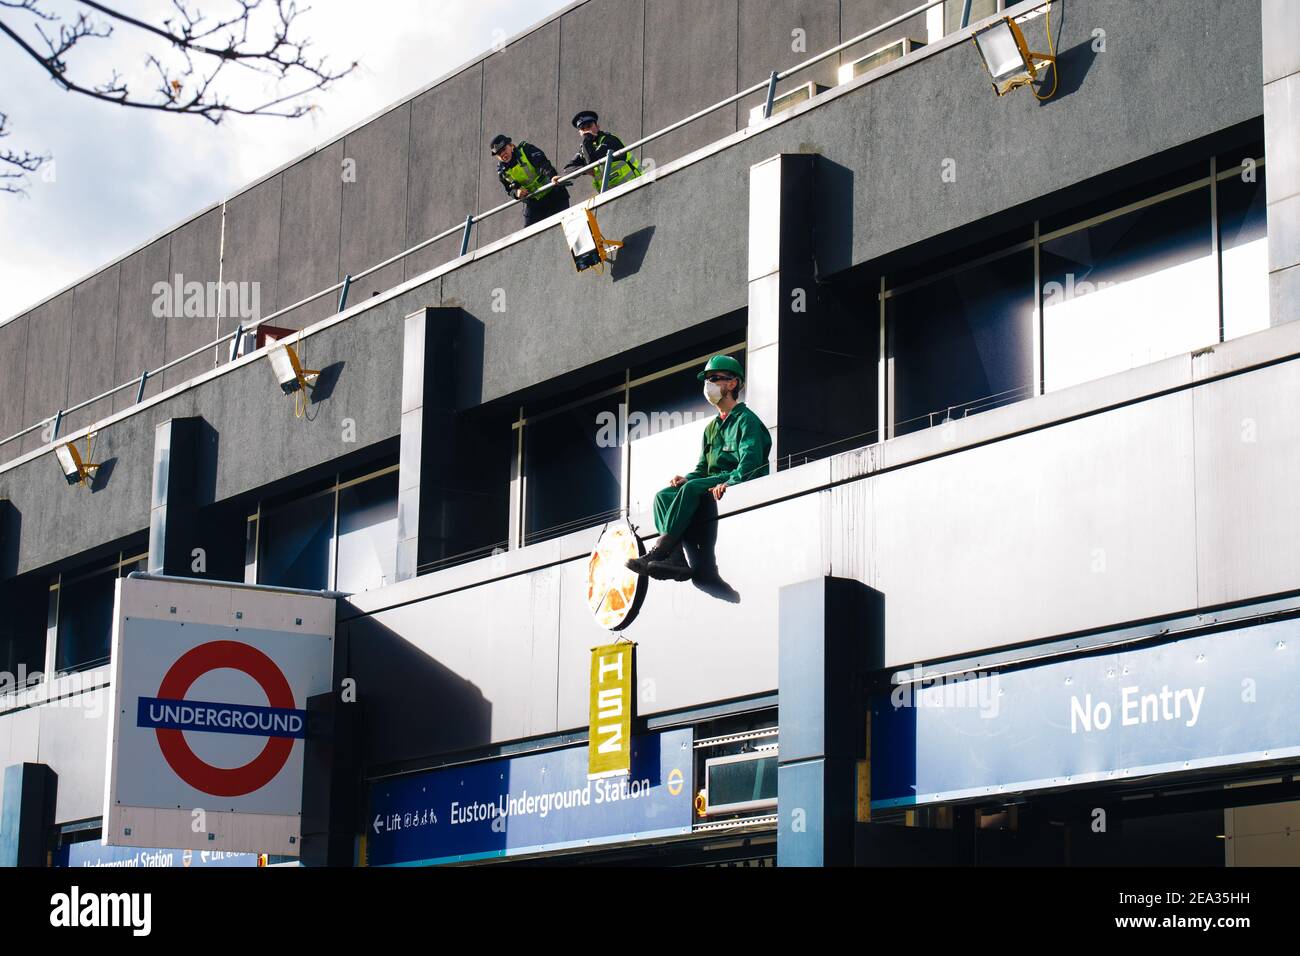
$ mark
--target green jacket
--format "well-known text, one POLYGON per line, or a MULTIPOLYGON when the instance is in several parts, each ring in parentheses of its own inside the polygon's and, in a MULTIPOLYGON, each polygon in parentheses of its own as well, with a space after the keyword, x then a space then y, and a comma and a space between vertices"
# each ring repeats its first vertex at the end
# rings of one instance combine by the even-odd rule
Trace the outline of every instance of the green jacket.
POLYGON ((695 468, 684 477, 689 480, 715 475, 724 478, 726 484, 733 485, 750 479, 767 475, 769 471, 768 459, 772 445, 770 434, 758 417, 742 402, 738 402, 724 420, 717 416, 707 424, 703 435, 701 456, 695 468))

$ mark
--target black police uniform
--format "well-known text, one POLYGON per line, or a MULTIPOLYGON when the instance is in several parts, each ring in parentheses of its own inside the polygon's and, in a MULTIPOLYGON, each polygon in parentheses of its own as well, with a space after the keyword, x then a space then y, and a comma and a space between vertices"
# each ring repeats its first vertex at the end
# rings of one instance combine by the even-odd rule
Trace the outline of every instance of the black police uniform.
MULTIPOLYGON (((569 208, 570 200, 566 183, 551 187, 537 199, 531 195, 523 200, 524 225, 527 226, 569 208)), ((525 152, 529 162, 545 179, 548 184, 551 178, 557 175, 555 168, 544 152, 532 144, 524 142, 515 144, 511 163, 496 162, 498 177, 509 197, 514 198, 516 185, 506 175, 507 170, 520 162, 520 151, 525 152)))
POLYGON ((566 174, 602 159, 609 153, 622 151, 625 145, 618 137, 611 133, 602 131, 598 134, 587 133, 583 135, 581 147, 564 168, 566 174))

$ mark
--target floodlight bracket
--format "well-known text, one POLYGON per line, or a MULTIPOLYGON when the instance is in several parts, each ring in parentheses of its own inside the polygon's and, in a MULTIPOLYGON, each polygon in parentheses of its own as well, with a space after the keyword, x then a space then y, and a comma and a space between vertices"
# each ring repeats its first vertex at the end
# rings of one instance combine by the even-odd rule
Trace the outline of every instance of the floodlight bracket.
POLYGON ((315 388, 322 370, 304 368, 295 348, 286 342, 282 347, 285 349, 296 378, 296 383, 300 389, 308 390, 315 388))
MULTIPOLYGON (((94 478, 102 464, 83 459, 74 441, 65 442, 64 446, 68 451, 77 470, 77 481, 69 483, 80 485, 85 485, 94 478)), ((91 457, 94 439, 97 433, 91 432, 86 435, 86 459, 91 457)))

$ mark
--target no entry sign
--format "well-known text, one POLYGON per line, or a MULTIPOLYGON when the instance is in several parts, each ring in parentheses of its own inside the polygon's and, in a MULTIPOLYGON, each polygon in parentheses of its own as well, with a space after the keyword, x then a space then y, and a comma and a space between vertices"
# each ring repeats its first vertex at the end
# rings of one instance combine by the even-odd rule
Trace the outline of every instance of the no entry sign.
POLYGON ((114 692, 106 786, 105 839, 117 845, 186 847, 257 852, 297 853, 309 697, 331 690, 335 604, 332 598, 170 580, 127 578, 120 582, 113 651, 114 692))

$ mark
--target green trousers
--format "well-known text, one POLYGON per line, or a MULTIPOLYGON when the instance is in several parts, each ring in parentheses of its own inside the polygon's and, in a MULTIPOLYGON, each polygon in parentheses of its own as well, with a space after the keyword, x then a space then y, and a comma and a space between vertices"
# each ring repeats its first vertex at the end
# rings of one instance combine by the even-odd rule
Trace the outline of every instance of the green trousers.
POLYGON ((709 489, 725 481, 725 475, 712 475, 689 480, 676 488, 666 487, 656 494, 654 506, 654 520, 657 531, 681 539, 693 519, 701 501, 709 493, 709 489))

